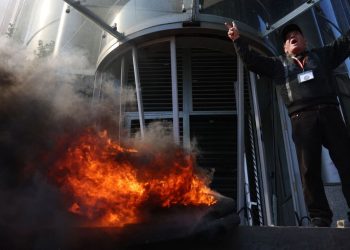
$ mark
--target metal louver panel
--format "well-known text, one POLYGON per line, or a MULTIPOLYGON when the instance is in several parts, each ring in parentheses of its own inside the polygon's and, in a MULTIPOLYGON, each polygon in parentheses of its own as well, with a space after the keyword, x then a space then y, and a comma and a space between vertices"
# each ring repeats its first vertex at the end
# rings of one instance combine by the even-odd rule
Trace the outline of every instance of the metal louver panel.
POLYGON ((195 138, 199 149, 198 164, 200 166, 207 169, 215 168, 214 179, 211 187, 224 195, 234 198, 236 197, 236 149, 237 147, 235 137, 236 139, 236 117, 228 115, 208 115, 204 116, 192 116, 190 119, 191 141, 195 138))
MULTIPOLYGON (((139 71, 141 84, 143 104, 145 112, 150 111, 172 111, 172 93, 171 70, 170 47, 169 42, 159 44, 144 48, 139 49, 139 71)), ((179 108, 182 107, 182 85, 178 83, 179 87, 178 92, 179 108)))
POLYGON ((237 66, 236 59, 234 56, 218 51, 203 49, 191 49, 192 56, 191 60, 192 66, 192 89, 193 111, 232 111, 236 110, 236 107, 234 93, 234 82, 236 78, 237 66))

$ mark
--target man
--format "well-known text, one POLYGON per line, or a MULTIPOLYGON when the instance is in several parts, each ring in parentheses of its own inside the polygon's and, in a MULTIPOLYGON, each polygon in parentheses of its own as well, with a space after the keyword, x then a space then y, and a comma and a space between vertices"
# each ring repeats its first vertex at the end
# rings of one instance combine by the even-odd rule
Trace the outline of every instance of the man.
POLYGON ((233 41, 237 53, 242 59, 248 69, 256 73, 273 78, 288 110, 292 126, 292 136, 296 149, 303 186, 304 197, 313 226, 322 227, 327 227, 331 225, 333 215, 328 203, 325 193, 321 176, 321 145, 325 146, 329 150, 330 156, 337 168, 342 182, 342 191, 350 208, 350 140, 340 112, 337 96, 334 90, 334 84, 331 80, 332 71, 350 55, 350 32, 324 47, 307 51, 307 42, 300 27, 295 24, 289 24, 282 31, 285 55, 277 57, 266 57, 248 49, 247 45, 240 36, 237 27, 233 24, 226 24, 228 31, 228 37, 233 41))

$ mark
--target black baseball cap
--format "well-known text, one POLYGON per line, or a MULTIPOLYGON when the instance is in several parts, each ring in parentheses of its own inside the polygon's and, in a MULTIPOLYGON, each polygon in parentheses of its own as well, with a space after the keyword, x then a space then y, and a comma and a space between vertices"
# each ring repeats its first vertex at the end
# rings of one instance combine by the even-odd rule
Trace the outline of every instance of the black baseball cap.
POLYGON ((282 34, 282 39, 284 43, 286 41, 286 37, 289 32, 293 31, 297 31, 301 33, 303 36, 303 33, 299 26, 297 24, 291 23, 293 24, 289 24, 284 27, 281 34, 282 34))

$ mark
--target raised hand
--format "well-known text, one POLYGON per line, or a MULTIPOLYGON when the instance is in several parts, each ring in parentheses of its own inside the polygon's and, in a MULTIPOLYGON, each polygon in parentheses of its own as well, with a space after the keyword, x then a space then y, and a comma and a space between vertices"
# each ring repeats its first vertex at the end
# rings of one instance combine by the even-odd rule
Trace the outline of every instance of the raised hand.
POLYGON ((225 21, 225 24, 228 29, 228 33, 227 33, 229 38, 233 41, 234 41, 239 38, 240 34, 239 36, 239 31, 237 27, 233 21, 231 25, 231 23, 226 23, 225 21))

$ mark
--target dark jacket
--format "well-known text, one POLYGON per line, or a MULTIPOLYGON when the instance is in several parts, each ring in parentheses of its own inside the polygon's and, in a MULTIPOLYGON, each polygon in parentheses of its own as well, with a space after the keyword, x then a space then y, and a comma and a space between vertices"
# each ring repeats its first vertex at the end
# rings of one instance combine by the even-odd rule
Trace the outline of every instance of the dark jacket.
POLYGON ((341 64, 350 54, 350 30, 345 35, 337 39, 332 43, 323 47, 303 52, 306 59, 303 70, 291 57, 285 55, 277 57, 269 57, 263 56, 256 52, 249 49, 246 43, 240 38, 234 41, 236 51, 242 59, 248 69, 260 75, 264 75, 273 78, 288 109, 289 114, 319 104, 338 104, 337 96, 335 91, 335 87, 331 80, 332 74, 332 70, 341 64), (313 70, 314 79, 299 84, 297 76, 304 71, 308 71, 313 70))

